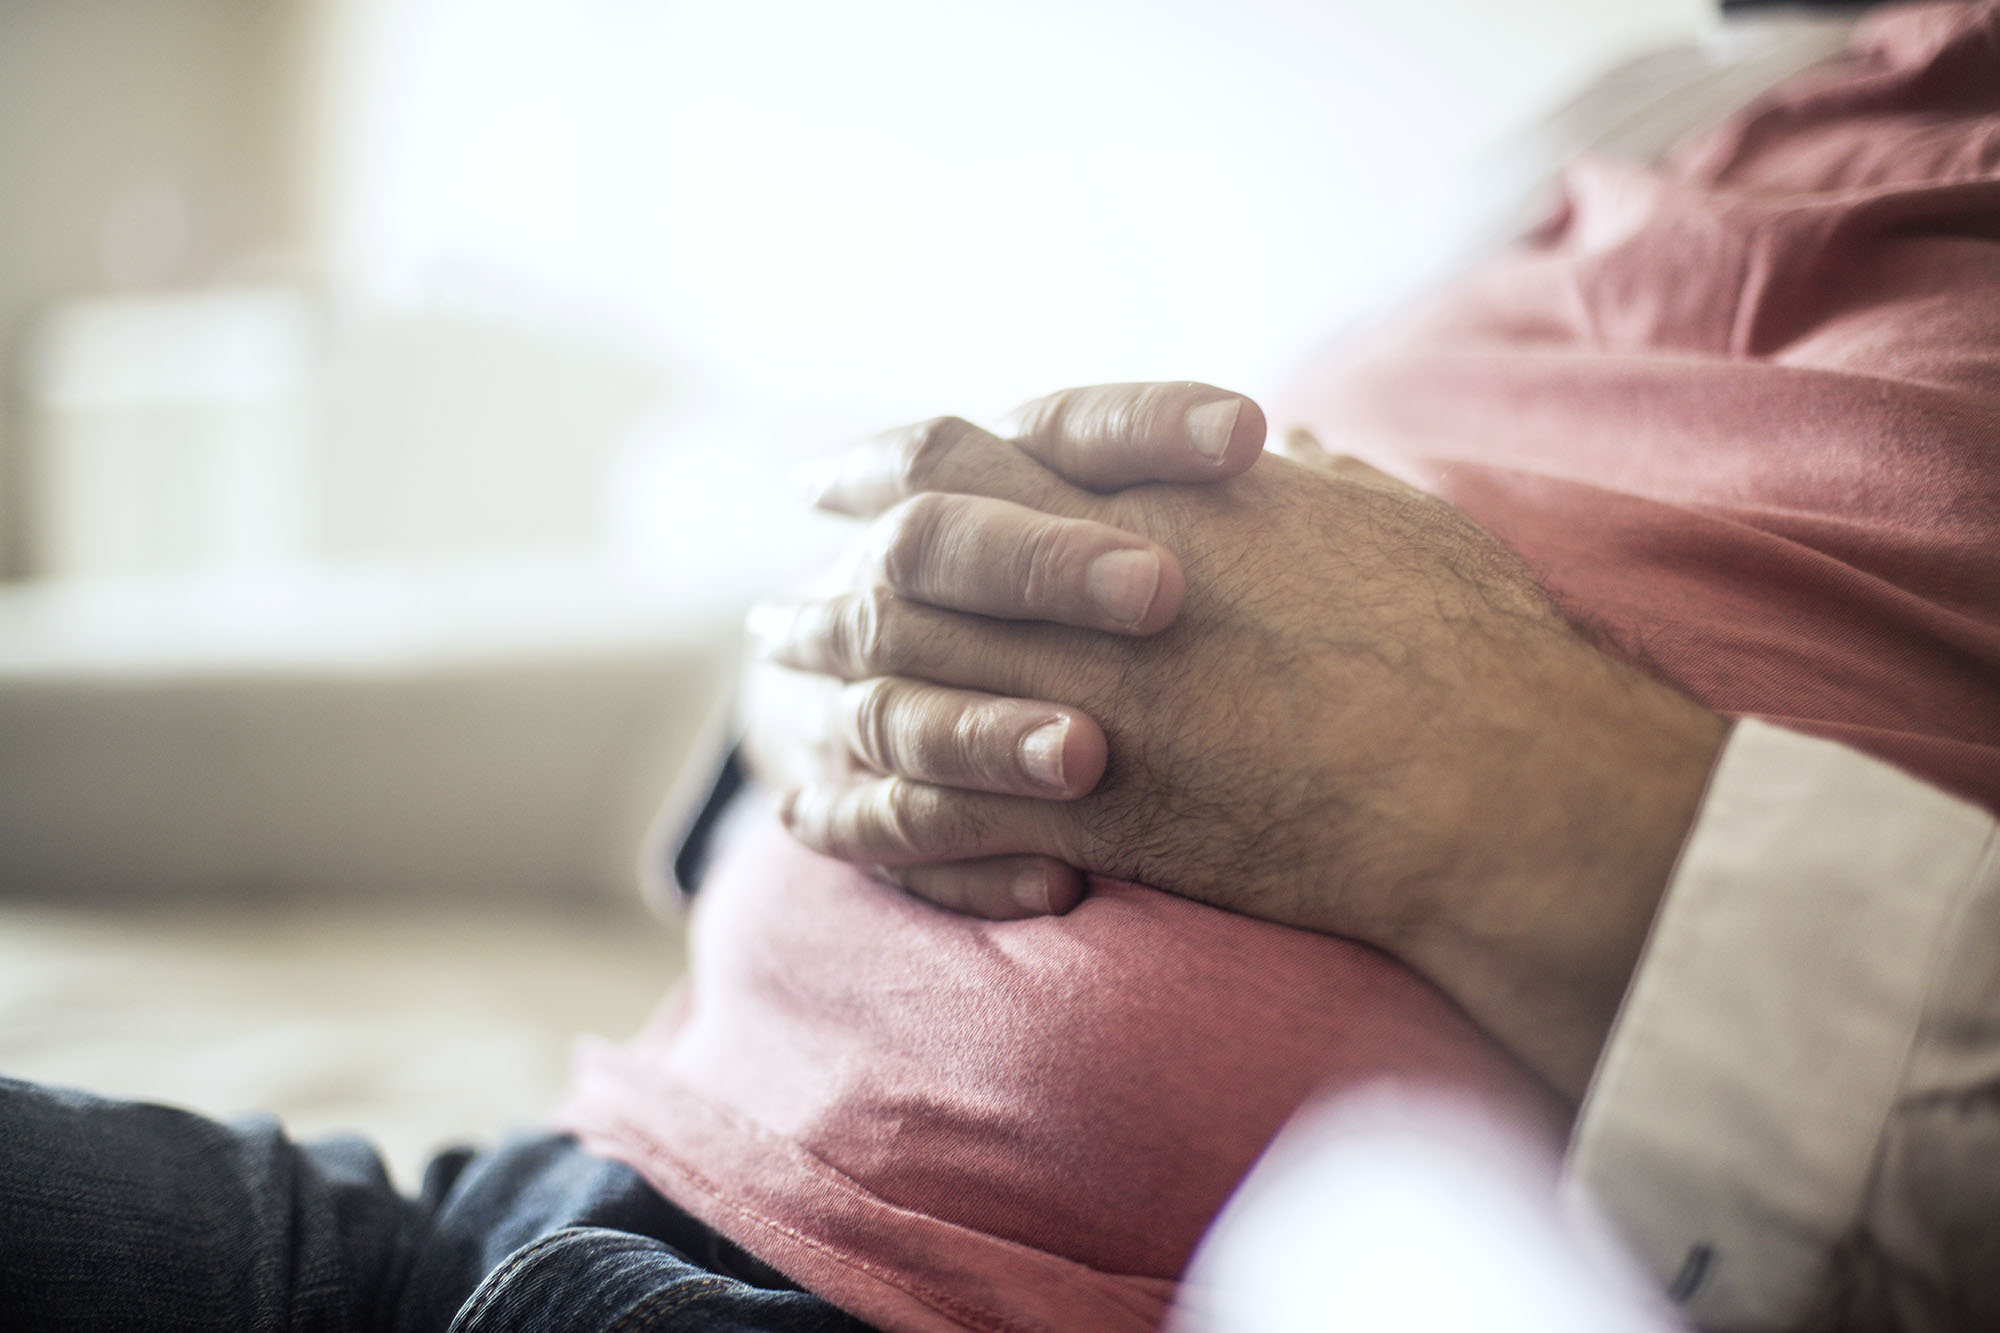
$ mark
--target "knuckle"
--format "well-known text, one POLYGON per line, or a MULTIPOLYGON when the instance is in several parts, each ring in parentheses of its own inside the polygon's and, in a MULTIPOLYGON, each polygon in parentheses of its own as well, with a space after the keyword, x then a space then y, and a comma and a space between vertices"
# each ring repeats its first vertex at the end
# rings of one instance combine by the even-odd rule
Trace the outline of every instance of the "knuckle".
POLYGON ((1074 529, 1058 520, 1043 520, 1024 533, 1019 548, 1019 590, 1026 610, 1046 610, 1061 604, 1067 590, 1075 586, 1083 576, 1081 554, 1074 529))
POLYGON ((1032 402, 1020 411, 1017 418, 1017 434, 1023 438, 1047 438, 1058 431, 1078 390, 1066 389, 1032 402))
POLYGON ((921 839, 925 813, 918 789, 909 783, 891 778, 878 789, 877 798, 868 805, 867 833, 870 844, 886 853, 906 858, 918 856, 922 850, 921 839))
POLYGON ((1132 430, 1134 439, 1154 438, 1167 433, 1178 435, 1180 425, 1184 421, 1191 389, 1195 387, 1187 381, 1142 384, 1125 397, 1126 424, 1132 430))
POLYGON ((1010 787, 1016 765, 1010 736, 996 709, 989 707, 969 707, 960 711, 953 720, 950 732, 949 750, 956 767, 963 772, 967 780, 1002 789, 1010 787))
POLYGON ((875 678, 850 687, 853 712, 853 733, 860 756, 867 764, 886 772, 895 767, 898 750, 896 733, 898 690, 893 682, 884 678, 875 678))
POLYGON ((864 596, 850 596, 840 601, 832 614, 826 618, 823 631, 826 656, 834 670, 851 678, 857 675, 861 660, 861 643, 869 631, 866 623, 868 616, 864 596))
POLYGON ((931 489, 946 460, 955 448, 977 430, 972 424, 959 417, 944 416, 930 419, 911 428, 905 436, 896 461, 897 477, 906 493, 915 493, 931 489))
POLYGON ((1152 394, 1148 385, 1129 385, 1108 395, 1101 405, 1100 418, 1102 437, 1111 441, 1128 442, 1143 436, 1153 418, 1152 394))
POLYGON ((893 587, 914 592, 926 582, 926 575, 936 555, 941 535, 949 525, 953 505, 948 497, 934 492, 926 492, 901 502, 881 520, 880 550, 884 572, 893 587))
POLYGON ((907 605, 889 589, 875 588, 863 600, 864 611, 862 630, 859 641, 865 664, 873 669, 870 674, 888 674, 896 661, 901 625, 907 605))
POLYGON ((862 677, 886 674, 891 621, 894 615, 894 596, 887 589, 871 588, 844 601, 832 627, 833 650, 837 660, 851 676, 862 677))
POLYGON ((780 820, 785 829, 798 840, 808 846, 823 852, 830 850, 827 821, 822 803, 811 786, 792 788, 783 794, 780 806, 780 820))

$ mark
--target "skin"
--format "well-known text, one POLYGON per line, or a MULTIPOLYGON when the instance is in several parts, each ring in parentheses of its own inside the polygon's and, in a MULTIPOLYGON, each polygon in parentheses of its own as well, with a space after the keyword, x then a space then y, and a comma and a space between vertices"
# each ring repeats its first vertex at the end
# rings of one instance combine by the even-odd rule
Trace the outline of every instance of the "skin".
POLYGON ((888 435, 856 449, 823 478, 821 506, 875 520, 854 583, 831 595, 757 611, 751 627, 766 666, 752 688, 752 763, 782 791, 786 827, 816 851, 865 865, 941 905, 1002 917, 1068 909, 1081 891, 1079 869, 1129 879, 1292 926, 1355 937, 1389 951, 1432 979, 1563 1093, 1581 1095, 1727 729, 1720 717, 1604 655, 1572 630, 1518 559, 1450 506, 1300 438, 1286 457, 1262 451, 1264 419, 1253 403, 1205 385, 1104 385, 1031 404, 1011 439, 950 419, 888 435))

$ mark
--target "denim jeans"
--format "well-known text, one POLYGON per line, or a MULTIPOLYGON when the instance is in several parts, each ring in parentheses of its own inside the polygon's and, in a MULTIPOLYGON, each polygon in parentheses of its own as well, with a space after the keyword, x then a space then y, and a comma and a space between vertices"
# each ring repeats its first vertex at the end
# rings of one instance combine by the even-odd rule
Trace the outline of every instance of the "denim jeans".
POLYGON ((416 1198, 397 1193, 373 1149, 353 1137, 294 1144, 267 1117, 220 1123, 174 1108, 114 1101, 0 1078, 0 1329, 611 1330, 850 1333, 864 1326, 789 1283, 663 1199, 629 1168, 588 1154, 560 1135, 524 1135, 489 1151, 450 1150, 431 1162, 416 1198))

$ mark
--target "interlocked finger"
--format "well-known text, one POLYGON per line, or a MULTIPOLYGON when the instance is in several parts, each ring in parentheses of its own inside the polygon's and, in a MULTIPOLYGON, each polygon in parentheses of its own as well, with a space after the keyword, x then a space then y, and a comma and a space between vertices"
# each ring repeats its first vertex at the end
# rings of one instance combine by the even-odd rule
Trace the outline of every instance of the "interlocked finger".
POLYGON ((1027 404, 1016 413, 1017 437, 1007 440, 958 417, 941 417, 882 434, 819 466, 811 487, 819 508, 870 518, 913 495, 935 492, 990 496, 1065 515, 1089 514, 1089 495, 1152 482, 1217 483, 1248 469, 1262 451, 1266 425, 1262 410, 1248 397, 1194 381, 1100 385, 1067 390, 1027 404))
POLYGON ((850 684, 835 699, 828 731, 842 737, 857 766, 938 786, 1049 799, 1070 799, 1087 794, 1102 776, 1106 760, 1106 740, 1094 721, 1072 707, 1011 699, 892 677, 882 677, 850 684))
POLYGON ((1084 700, 1102 697, 1107 666, 1102 646, 1129 642, 1058 627, 990 619, 932 607, 878 586, 822 600, 786 605, 766 604, 753 608, 746 622, 756 652, 778 664, 851 682, 882 676, 901 676, 1019 699, 1066 698, 1084 700), (1052 636, 1062 636, 1063 653, 1053 652, 1052 636))
POLYGON ((1083 893, 1083 875, 1074 868, 1044 856, 1006 856, 982 860, 909 867, 880 867, 871 873, 892 885, 949 910, 993 920, 1010 920, 1065 913, 1076 905, 1083 893))
POLYGON ((1030 403, 1017 412, 1019 448, 1074 484, 1101 493, 1149 482, 1214 483, 1250 468, 1262 451, 1266 425, 1261 409, 1248 397, 1196 382, 1166 382, 1100 385, 1066 390, 1030 403))
POLYGON ((1178 613, 1186 585, 1178 560, 1162 546, 1103 523, 1051 517, 1024 506, 985 497, 930 493, 901 502, 879 520, 874 534, 875 572, 894 591, 934 606, 1007 619, 1033 620, 1112 632, 1146 634, 1163 629, 1178 613))
POLYGON ((1074 839, 1069 805, 1061 802, 954 790, 892 776, 843 784, 814 784, 786 793, 779 808, 785 826, 801 843, 825 855, 853 863, 895 868, 1023 855, 1049 857, 1071 865, 1081 858, 1069 850, 1074 839))
POLYGON ((941 417, 876 436, 807 472, 816 508, 859 517, 873 517, 910 496, 932 492, 981 495, 1013 501, 1052 513, 1082 513, 1091 505, 1091 497, 1052 472, 1012 443, 957 417, 941 417))

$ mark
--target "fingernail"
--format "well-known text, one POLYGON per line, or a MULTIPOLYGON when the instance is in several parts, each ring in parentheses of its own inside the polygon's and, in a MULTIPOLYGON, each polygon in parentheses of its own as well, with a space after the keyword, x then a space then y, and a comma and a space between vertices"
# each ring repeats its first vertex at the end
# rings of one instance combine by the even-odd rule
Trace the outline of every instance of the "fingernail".
POLYGON ((1022 872, 1014 881, 1011 887, 1011 895, 1016 904, 1026 911, 1039 915, 1048 915, 1053 911, 1046 874, 1031 870, 1022 872))
POLYGON ((1185 418, 1185 428, 1190 442, 1196 451, 1212 462, 1220 462, 1230 442, 1241 408, 1241 400, 1230 399, 1212 402, 1190 409, 1185 418))
POLYGON ((1056 790, 1067 790, 1063 767, 1063 749, 1069 725, 1067 719, 1058 719, 1039 726, 1025 735, 1019 743, 1018 754, 1021 767, 1035 781, 1056 790))
POLYGON ((783 607, 767 603, 762 603, 753 606, 745 617, 745 629, 754 651, 767 654, 783 642, 789 631, 792 614, 783 607))
POLYGON ((1100 609, 1118 625, 1129 627, 1138 624, 1150 609, 1159 585, 1160 569, 1158 558, 1149 551, 1123 550, 1100 556, 1088 567, 1086 581, 1087 590, 1100 609))
POLYGON ((794 465, 789 472, 789 479, 796 492, 807 505, 815 507, 831 488, 840 473, 839 462, 829 459, 813 459, 794 465))

